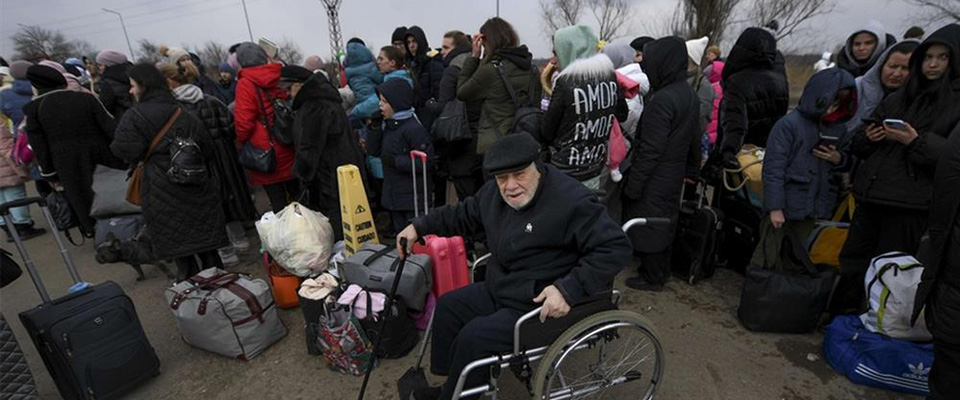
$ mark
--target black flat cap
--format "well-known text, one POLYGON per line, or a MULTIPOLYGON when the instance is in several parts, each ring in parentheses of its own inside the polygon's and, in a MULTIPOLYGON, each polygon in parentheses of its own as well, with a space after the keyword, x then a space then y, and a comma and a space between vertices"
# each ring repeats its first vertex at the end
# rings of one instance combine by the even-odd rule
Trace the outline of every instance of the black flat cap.
POLYGON ((485 171, 491 175, 495 175, 522 170, 538 159, 540 149, 540 145, 533 137, 526 133, 517 133, 508 135, 497 140, 486 152, 483 165, 485 171))
POLYGON ((288 83, 304 83, 312 77, 313 77, 313 72, 303 67, 296 65, 289 65, 283 67, 281 71, 281 82, 288 83))

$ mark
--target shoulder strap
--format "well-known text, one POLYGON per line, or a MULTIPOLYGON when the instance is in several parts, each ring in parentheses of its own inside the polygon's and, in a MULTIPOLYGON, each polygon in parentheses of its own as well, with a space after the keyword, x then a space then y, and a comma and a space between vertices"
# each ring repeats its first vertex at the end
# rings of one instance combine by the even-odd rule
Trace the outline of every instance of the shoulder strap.
POLYGON ((260 120, 261 124, 263 124, 267 131, 268 140, 272 148, 273 146, 273 139, 272 124, 269 123, 269 119, 264 105, 263 99, 261 94, 262 90, 260 87, 255 86, 257 94, 258 104, 258 108, 260 111, 260 120))
POLYGON ((501 62, 499 60, 495 60, 491 62, 508 92, 515 107, 519 109, 521 106, 517 95, 515 90, 513 86, 506 75, 501 62))
POLYGON ((178 119, 181 114, 181 108, 177 107, 172 115, 165 124, 156 135, 153 139, 150 145, 144 158, 143 163, 147 162, 151 156, 154 150, 159 144, 177 119, 178 119))

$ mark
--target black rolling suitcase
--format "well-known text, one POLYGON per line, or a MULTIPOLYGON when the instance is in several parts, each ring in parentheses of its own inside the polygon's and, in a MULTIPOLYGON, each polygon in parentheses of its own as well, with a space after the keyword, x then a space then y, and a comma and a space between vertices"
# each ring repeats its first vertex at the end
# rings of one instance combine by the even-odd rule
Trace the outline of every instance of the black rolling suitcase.
POLYGON ((720 252, 720 264, 724 267, 744 274, 760 239, 760 222, 764 216, 762 211, 753 206, 749 200, 739 197, 737 193, 726 191, 721 194, 716 206, 723 212, 725 218, 723 228, 723 241, 720 252))
MULTIPOLYGON (((697 187, 699 194, 699 199, 695 201, 682 200, 679 214, 675 239, 672 246, 671 262, 673 275, 688 282, 692 285, 699 281, 713 276, 718 260, 718 251, 721 239, 723 219, 722 212, 704 204, 706 186, 697 187)), ((686 183, 680 196, 683 200, 686 187, 686 183)))
MULTIPOLYGON (((118 285, 110 281, 80 289, 60 298, 51 300, 33 263, 15 230, 10 230, 16 246, 43 301, 41 305, 20 313, 20 318, 40 354, 62 397, 67 400, 101 400, 114 398, 159 374, 159 361, 143 330, 132 302, 118 285)), ((37 203, 52 227, 54 222, 43 198, 26 198, 0 205, 0 213, 8 225, 12 222, 9 212, 10 208, 37 203)), ((57 230, 50 230, 57 242, 62 257, 75 283, 81 283, 80 278, 57 230)))

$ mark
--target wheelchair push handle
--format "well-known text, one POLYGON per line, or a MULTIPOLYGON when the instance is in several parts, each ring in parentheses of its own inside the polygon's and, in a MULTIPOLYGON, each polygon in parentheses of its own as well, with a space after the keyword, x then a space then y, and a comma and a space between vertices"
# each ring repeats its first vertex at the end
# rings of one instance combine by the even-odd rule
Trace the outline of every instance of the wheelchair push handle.
POLYGON ((624 232, 628 232, 632 228, 639 226, 647 226, 668 225, 672 222, 669 218, 653 217, 648 218, 634 218, 630 220, 623 224, 622 229, 624 232))

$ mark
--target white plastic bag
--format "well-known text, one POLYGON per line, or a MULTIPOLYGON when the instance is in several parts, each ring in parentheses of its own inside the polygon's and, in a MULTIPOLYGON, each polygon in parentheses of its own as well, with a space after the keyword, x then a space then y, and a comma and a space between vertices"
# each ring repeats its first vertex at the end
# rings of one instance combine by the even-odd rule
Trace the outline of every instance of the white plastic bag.
POLYGON ((327 269, 329 260, 333 252, 333 231, 328 219, 320 213, 309 209, 297 202, 293 202, 275 215, 267 212, 256 224, 263 248, 272 256, 277 263, 291 273, 302 277, 315 276, 327 269))

